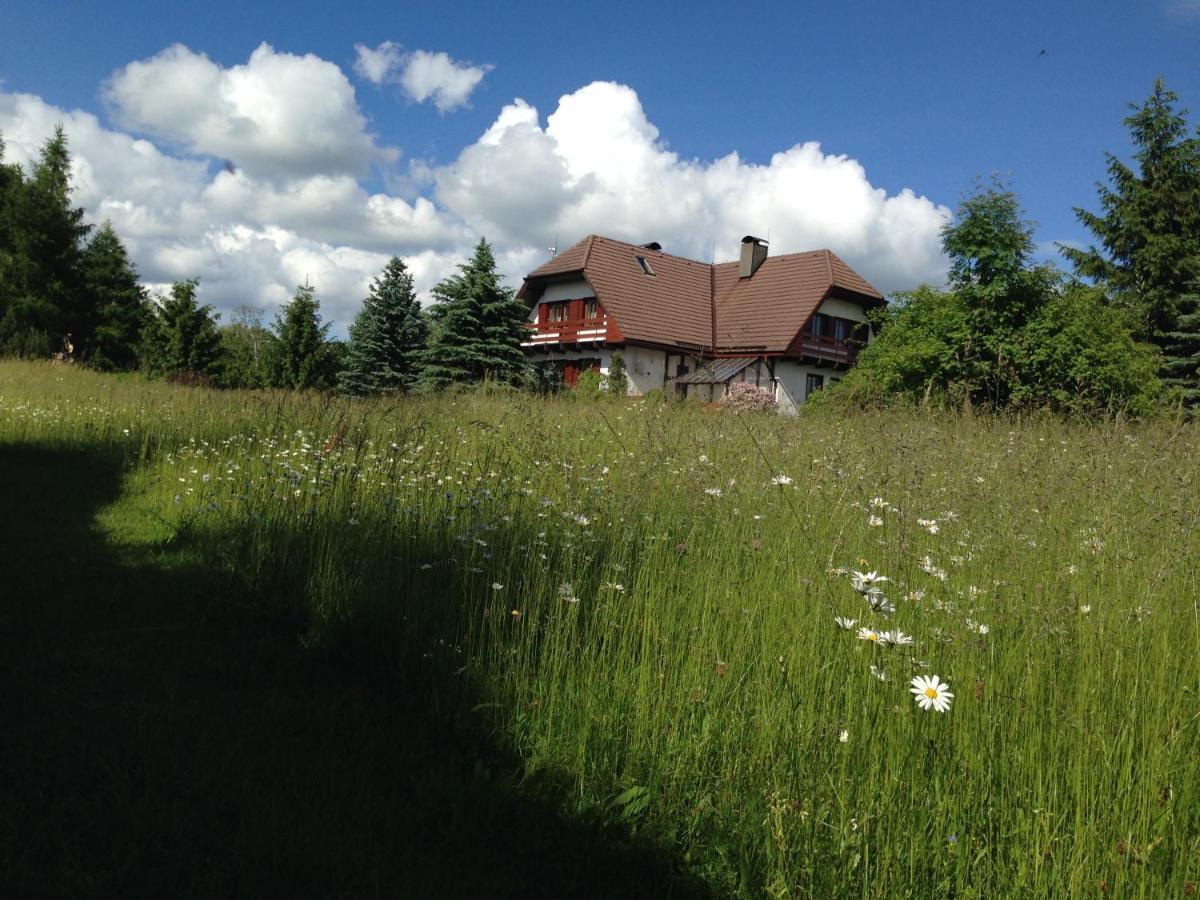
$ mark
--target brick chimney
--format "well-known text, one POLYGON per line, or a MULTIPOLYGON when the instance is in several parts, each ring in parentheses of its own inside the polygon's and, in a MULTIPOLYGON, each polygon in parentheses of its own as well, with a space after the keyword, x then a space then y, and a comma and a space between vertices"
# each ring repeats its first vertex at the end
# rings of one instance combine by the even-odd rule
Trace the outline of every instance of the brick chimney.
POLYGON ((742 238, 739 273, 740 278, 750 278, 766 258, 768 254, 767 242, 759 238, 748 235, 742 238))

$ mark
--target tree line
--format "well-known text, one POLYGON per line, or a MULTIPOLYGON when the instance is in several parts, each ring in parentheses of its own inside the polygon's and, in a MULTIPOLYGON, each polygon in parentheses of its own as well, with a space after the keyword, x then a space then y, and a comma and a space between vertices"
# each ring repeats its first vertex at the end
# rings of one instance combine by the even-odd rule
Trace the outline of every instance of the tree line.
POLYGON ((432 290, 438 303, 423 311, 404 261, 394 255, 374 279, 345 341, 331 340, 314 286, 301 284, 268 326, 252 307, 241 306, 224 326, 214 309, 197 301, 198 278, 175 282, 164 296, 154 297, 144 288, 120 238, 108 221, 96 228, 83 223, 84 211, 71 205, 70 156, 62 126, 47 140, 30 172, 4 161, 4 144, 0 136, 0 355, 42 358, 59 355, 108 371, 139 370, 185 382, 244 388, 337 389, 357 396, 489 380, 537 386, 540 374, 528 364, 520 345, 527 335, 526 308, 500 280, 491 246, 482 238, 469 259, 432 290))

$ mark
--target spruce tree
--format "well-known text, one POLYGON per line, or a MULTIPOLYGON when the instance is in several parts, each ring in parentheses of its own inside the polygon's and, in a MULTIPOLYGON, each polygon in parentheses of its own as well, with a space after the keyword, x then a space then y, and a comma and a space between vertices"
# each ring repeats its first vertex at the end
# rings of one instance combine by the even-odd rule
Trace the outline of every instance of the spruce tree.
POLYGON ((140 285, 137 272, 130 261, 122 243, 109 222, 105 222, 96 232, 83 254, 81 265, 84 290, 91 305, 95 325, 87 355, 88 361, 98 368, 109 370, 129 370, 136 367, 139 340, 150 316, 145 289, 140 285))
POLYGON ((527 378, 529 368, 520 344, 528 337, 527 307, 515 298, 512 291, 501 286, 493 253, 486 240, 481 238, 470 261, 459 266, 459 272, 440 283, 433 292, 439 303, 430 308, 435 325, 429 345, 423 356, 422 380, 437 387, 452 383, 472 383, 488 378, 515 384, 527 378))
POLYGON ((302 389, 326 387, 330 382, 329 356, 325 341, 330 325, 321 323, 318 300, 312 286, 305 284, 298 287, 292 299, 277 316, 273 326, 275 332, 273 378, 275 387, 302 389))
POLYGON ((83 210, 71 206, 70 157, 62 125, 43 146, 38 162, 28 177, 8 186, 10 217, 7 224, 11 254, 5 274, 8 295, 0 322, 0 352, 43 356, 58 348, 66 334, 72 334, 77 348, 86 351, 95 324, 82 285, 81 268, 82 242, 90 228, 82 222, 83 210))
POLYGON ((1162 377, 1163 382, 1167 387, 1178 390, 1183 403, 1190 408, 1200 407, 1200 283, 1177 301, 1175 320, 1172 329, 1162 334, 1164 359, 1162 377))
POLYGON ((359 396, 402 391, 412 386, 419 372, 419 360, 427 335, 427 328, 414 292, 412 278, 400 257, 393 256, 380 274, 373 280, 369 293, 349 330, 350 340, 345 362, 338 378, 339 391, 359 396))
POLYGON ((1143 322, 1145 335, 1164 348, 1173 341, 1168 335, 1178 330, 1179 300, 1200 276, 1200 139, 1189 133, 1185 110, 1176 110, 1178 97, 1158 78, 1150 97, 1139 107, 1131 103, 1132 114, 1124 120, 1135 148, 1136 170, 1107 153, 1110 186, 1098 185, 1101 213, 1075 208, 1076 217, 1099 239, 1100 246, 1081 249, 1059 246, 1080 275, 1096 280, 1114 300, 1135 309, 1143 322))
POLYGON ((159 298, 153 317, 144 334, 142 355, 148 369, 155 374, 178 375, 210 379, 218 375, 220 366, 220 339, 212 306, 199 306, 196 298, 197 280, 191 279, 173 284, 169 296, 159 298))

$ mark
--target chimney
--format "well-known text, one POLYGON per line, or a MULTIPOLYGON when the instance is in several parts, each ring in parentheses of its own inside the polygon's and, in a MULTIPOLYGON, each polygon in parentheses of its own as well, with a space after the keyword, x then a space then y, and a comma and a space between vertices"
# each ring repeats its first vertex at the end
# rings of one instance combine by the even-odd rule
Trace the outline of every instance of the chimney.
POLYGON ((742 238, 739 273, 739 278, 746 278, 751 277, 766 258, 768 253, 767 242, 759 238, 748 235, 742 238))

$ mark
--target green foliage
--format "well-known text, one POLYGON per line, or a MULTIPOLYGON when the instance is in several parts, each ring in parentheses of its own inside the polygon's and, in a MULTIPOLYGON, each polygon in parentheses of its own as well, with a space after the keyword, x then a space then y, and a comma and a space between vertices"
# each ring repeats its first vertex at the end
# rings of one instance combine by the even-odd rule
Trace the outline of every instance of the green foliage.
POLYGON ((338 387, 344 393, 361 396, 404 391, 414 384, 419 373, 419 358, 427 337, 427 327, 414 291, 412 278, 401 258, 393 256, 372 283, 369 293, 350 328, 350 339, 344 366, 340 370, 338 387))
POLYGON ((326 338, 330 325, 321 323, 318 300, 311 285, 300 285, 290 302, 277 314, 274 324, 275 340, 272 345, 272 386, 294 389, 324 388, 331 385, 333 373, 326 338))
POLYGON ((223 364, 217 382, 219 386, 231 388, 262 388, 271 384, 271 364, 274 358, 274 335, 263 324, 261 314, 257 309, 245 305, 238 308, 230 324, 219 328, 223 364))
POLYGON ((106 221, 95 233, 83 254, 81 268, 84 289, 93 305, 94 329, 86 358, 90 364, 103 370, 131 370, 138 365, 138 347, 143 333, 152 315, 145 289, 140 285, 136 270, 130 261, 123 245, 110 224, 106 221))
POLYGON ((597 371, 590 369, 580 373, 572 390, 573 396, 580 399, 598 399, 602 393, 602 381, 601 374, 597 371))
POLYGON ((82 222, 83 209, 71 206, 70 158, 65 135, 61 124, 42 148, 39 160, 27 178, 14 167, 0 165, 0 200, 2 204, 0 232, 0 334, 0 354, 43 356, 58 348, 65 335, 72 334, 76 349, 86 356, 95 324, 82 279, 82 243, 90 228, 82 222))
POLYGON ((169 296, 158 298, 153 317, 148 324, 143 335, 141 356, 148 371, 154 374, 173 376, 195 375, 210 380, 219 374, 221 358, 220 341, 216 319, 211 306, 198 304, 196 297, 197 279, 173 283, 169 296))
POLYGON ((545 395, 554 394, 560 392, 564 386, 562 369, 560 365, 549 361, 530 364, 528 380, 529 389, 537 393, 545 395))
POLYGON ((459 266, 459 272, 437 285, 432 292, 437 300, 430 310, 433 326, 428 346, 423 354, 421 379, 431 386, 439 387, 456 383, 473 383, 489 378, 518 385, 528 379, 528 365, 521 344, 528 334, 527 319, 528 310, 522 302, 515 299, 511 290, 501 287, 493 253, 486 240, 481 238, 470 261, 459 266))
POLYGON ((1031 266, 1032 227, 1022 219, 1016 195, 995 181, 964 200, 953 223, 943 230, 943 245, 951 261, 949 292, 925 286, 899 296, 893 305, 877 314, 878 337, 860 353, 856 365, 833 391, 835 397, 868 404, 903 398, 911 402, 967 403, 996 410, 1042 406, 1077 414, 1111 414, 1120 410, 1145 413, 1153 409, 1161 387, 1155 375, 1156 352, 1133 341, 1134 321, 1121 310, 1104 306, 1102 295, 1081 286, 1064 284, 1062 276, 1050 266, 1031 266))
POLYGON ((608 393, 616 397, 627 397, 629 383, 625 365, 622 354, 618 351, 614 351, 611 357, 608 374, 606 380, 606 386, 608 393))
POLYGON ((1200 139, 1189 134, 1185 110, 1176 110, 1177 96, 1159 77, 1149 98, 1140 107, 1131 104, 1132 114, 1124 120, 1135 148, 1136 171, 1113 155, 1107 154, 1109 186, 1099 185, 1100 214, 1076 208, 1075 215, 1098 239, 1101 246, 1082 249, 1059 247, 1080 275, 1093 279, 1107 289, 1113 298, 1132 307, 1144 318, 1146 336, 1159 335, 1173 328, 1177 301, 1200 276, 1200 139))
POLYGON ((1191 409, 1200 406, 1200 282, 1187 293, 1180 297, 1177 303, 1173 328, 1160 334, 1163 347, 1163 381, 1166 386, 1177 393, 1184 404, 1191 409))

